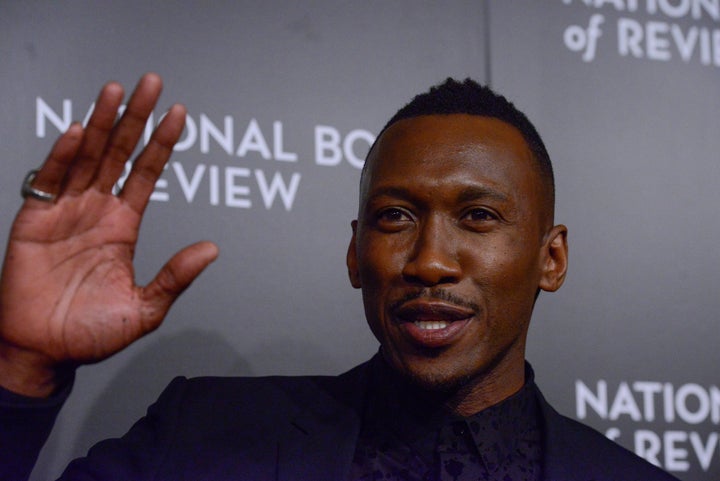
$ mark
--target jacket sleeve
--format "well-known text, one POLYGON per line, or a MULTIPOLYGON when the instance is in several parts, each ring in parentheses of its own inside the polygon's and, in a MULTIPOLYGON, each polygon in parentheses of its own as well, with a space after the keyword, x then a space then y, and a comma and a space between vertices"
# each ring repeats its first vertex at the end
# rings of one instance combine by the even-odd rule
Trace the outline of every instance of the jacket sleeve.
POLYGON ((72 382, 69 382, 64 388, 49 398, 39 399, 22 396, 4 389, 0 388, 0 481, 23 481, 28 479, 42 447, 46 441, 51 431, 58 413, 69 395, 72 388, 72 382))
POLYGON ((61 476, 59 481, 141 481, 158 479, 158 471, 163 462, 168 451, 173 443, 178 424, 179 413, 187 383, 187 378, 177 377, 169 384, 155 403, 149 407, 145 416, 135 423, 129 431, 121 438, 104 440, 94 445, 88 452, 86 456, 72 461, 61 476))
MULTIPOLYGON (((149 408, 146 416, 139 420, 123 438, 103 440, 91 448, 86 457, 76 459, 70 463, 61 477, 62 481, 97 481, 130 480, 137 481, 155 479, 155 475, 172 440, 177 424, 178 409, 181 404, 187 381, 183 378, 176 378, 165 390, 156 403, 149 408)), ((39 399, 24 397, 0 388, 0 481, 25 481, 29 478, 40 451, 51 431, 58 413, 69 396, 72 387, 71 383, 61 391, 49 398, 39 399)))

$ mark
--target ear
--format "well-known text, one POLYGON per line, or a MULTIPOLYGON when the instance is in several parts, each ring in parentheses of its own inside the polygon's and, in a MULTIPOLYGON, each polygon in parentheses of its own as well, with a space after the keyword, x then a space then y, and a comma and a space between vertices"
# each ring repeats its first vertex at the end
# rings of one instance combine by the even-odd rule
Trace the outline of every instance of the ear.
POLYGON ((348 274, 351 284, 355 288, 360 288, 361 286, 360 278, 358 269, 357 250, 356 245, 357 227, 358 223, 356 219, 351 222, 352 232, 352 236, 349 243, 346 259, 346 262, 348 270, 348 274))
POLYGON ((541 276, 539 286, 543 291, 553 292, 560 288, 565 280, 568 264, 567 228, 563 225, 556 225, 547 233, 542 249, 540 263, 541 261, 541 276))

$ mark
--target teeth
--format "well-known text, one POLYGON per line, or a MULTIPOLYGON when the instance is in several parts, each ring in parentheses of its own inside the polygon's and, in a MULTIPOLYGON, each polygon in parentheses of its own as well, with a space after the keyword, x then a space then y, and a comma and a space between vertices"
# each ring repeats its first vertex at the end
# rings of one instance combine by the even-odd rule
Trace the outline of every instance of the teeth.
POLYGON ((426 330, 434 330, 443 329, 447 327, 448 323, 444 321, 414 321, 414 325, 421 329, 426 330))

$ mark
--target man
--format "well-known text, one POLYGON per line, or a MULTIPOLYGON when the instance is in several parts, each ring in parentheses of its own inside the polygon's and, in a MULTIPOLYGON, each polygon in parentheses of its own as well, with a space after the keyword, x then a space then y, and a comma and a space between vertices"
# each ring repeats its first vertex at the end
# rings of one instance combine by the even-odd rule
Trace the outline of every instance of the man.
MULTIPOLYGON (((553 223, 554 189, 551 161, 533 125, 504 98, 470 81, 447 81, 403 107, 382 131, 368 155, 360 183, 360 205, 346 259, 351 284, 362 291, 367 320, 381 347, 376 357, 340 377, 208 378, 175 381, 123 439, 104 441, 69 466, 62 479, 140 480, 219 479, 278 480, 672 480, 669 476, 586 427, 557 414, 542 398, 524 358, 526 337, 533 306, 540 290, 553 291, 562 286, 567 266, 567 228, 553 223)), ((119 196, 112 196, 112 189, 160 93, 161 79, 150 73, 140 81, 120 122, 112 124, 123 96, 119 84, 109 84, 102 90, 87 128, 74 125, 56 143, 42 169, 26 178, 23 191, 26 201, 13 226, 1 280, 0 355, 2 422, 0 464, 12 480, 25 478, 70 388, 75 366, 104 359, 158 326, 176 296, 218 255, 213 243, 199 243, 176 254, 147 287, 133 285, 132 256, 140 220, 154 185, 183 128, 184 108, 172 107, 137 160, 119 196)))

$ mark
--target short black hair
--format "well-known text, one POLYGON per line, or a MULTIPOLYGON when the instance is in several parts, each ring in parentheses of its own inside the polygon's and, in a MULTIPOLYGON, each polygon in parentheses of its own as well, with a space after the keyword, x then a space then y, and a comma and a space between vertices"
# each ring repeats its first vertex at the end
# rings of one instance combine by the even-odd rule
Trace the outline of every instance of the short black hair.
POLYGON ((514 126, 522 135, 537 162, 541 176, 546 183, 548 190, 550 206, 554 206, 555 193, 553 167, 544 143, 536 129, 524 113, 517 109, 514 104, 501 95, 469 78, 461 81, 448 77, 444 82, 432 87, 427 92, 417 95, 406 105, 396 112, 383 128, 377 137, 376 142, 389 127, 400 120, 426 115, 465 114, 496 118, 514 126))

